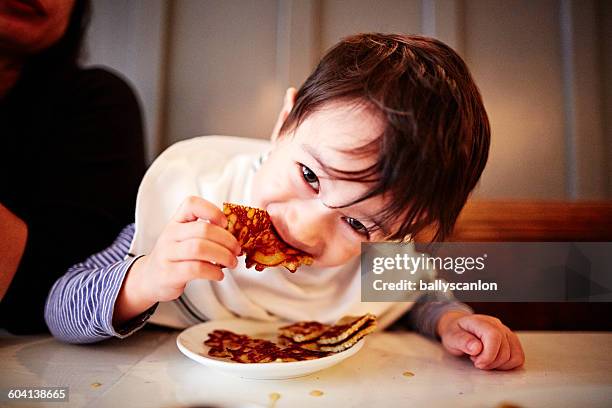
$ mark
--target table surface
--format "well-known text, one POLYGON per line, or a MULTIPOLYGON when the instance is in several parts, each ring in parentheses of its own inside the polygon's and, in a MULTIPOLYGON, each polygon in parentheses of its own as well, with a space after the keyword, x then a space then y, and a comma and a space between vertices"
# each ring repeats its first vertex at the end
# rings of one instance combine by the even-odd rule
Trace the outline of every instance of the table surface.
POLYGON ((72 345, 60 343, 48 336, 0 336, 0 388, 35 386, 69 386, 69 403, 31 403, 27 406, 158 407, 283 407, 332 406, 337 408, 350 406, 499 407, 508 402, 520 407, 547 406, 612 407, 612 332, 518 332, 526 354, 526 363, 522 368, 511 371, 484 371, 474 368, 468 359, 455 357, 445 352, 440 344, 410 332, 384 332, 371 335, 360 352, 336 366, 305 377, 287 380, 248 380, 230 376, 198 364, 182 355, 176 345, 177 331, 144 330, 125 340, 112 340, 94 345, 72 345), (273 392, 281 396, 274 404, 270 396, 273 392), (312 390, 323 391, 321 396, 310 396, 312 390), (403 376, 406 371, 412 372, 415 376, 403 376))

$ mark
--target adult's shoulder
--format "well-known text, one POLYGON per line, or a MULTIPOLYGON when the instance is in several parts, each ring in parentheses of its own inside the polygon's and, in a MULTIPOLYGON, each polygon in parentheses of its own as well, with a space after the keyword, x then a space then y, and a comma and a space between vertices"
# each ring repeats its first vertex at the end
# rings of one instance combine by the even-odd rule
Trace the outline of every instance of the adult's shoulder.
POLYGON ((115 104, 122 104, 138 106, 138 99, 134 90, 127 80, 119 73, 108 68, 95 67, 89 68, 81 68, 76 71, 72 77, 71 84, 73 95, 77 95, 75 102, 79 102, 81 98, 86 101, 96 101, 102 103, 109 102, 115 104))
POLYGON ((55 107, 55 121, 63 139, 72 143, 73 147, 61 148, 67 152, 94 157, 121 149, 124 155, 132 157, 136 160, 144 160, 143 121, 141 108, 137 95, 125 78, 109 69, 97 68, 80 68, 74 71, 57 92, 61 93, 58 99, 63 105, 55 107))

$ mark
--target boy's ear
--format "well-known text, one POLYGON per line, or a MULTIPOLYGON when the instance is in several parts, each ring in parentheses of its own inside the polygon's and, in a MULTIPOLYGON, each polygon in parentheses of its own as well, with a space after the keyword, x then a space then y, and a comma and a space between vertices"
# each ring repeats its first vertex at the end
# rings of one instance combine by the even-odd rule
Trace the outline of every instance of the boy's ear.
POLYGON ((271 136, 271 140, 274 144, 278 138, 280 130, 284 122, 291 111, 294 105, 297 92, 295 88, 291 87, 287 89, 285 95, 283 105, 278 117, 271 136))

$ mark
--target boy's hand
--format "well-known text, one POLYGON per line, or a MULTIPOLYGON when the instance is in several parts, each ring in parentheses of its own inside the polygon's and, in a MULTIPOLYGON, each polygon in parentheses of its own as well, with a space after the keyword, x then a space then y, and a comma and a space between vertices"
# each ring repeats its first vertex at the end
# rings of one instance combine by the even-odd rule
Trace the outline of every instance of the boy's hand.
POLYGON ((187 283, 195 279, 222 280, 224 275, 221 269, 225 267, 236 267, 237 257, 241 250, 239 243, 233 235, 225 229, 227 225, 227 219, 221 210, 203 198, 192 196, 184 201, 175 215, 162 232, 150 254, 139 259, 134 263, 127 276, 118 298, 114 318, 115 323, 123 322, 140 314, 157 302, 174 300, 182 294, 187 283))
POLYGON ((475 366, 480 369, 491 370, 491 369, 508 370, 521 366, 524 362, 525 358, 523 350, 517 335, 513 332, 498 319, 491 316, 475 314, 470 314, 460 311, 449 311, 440 317, 437 327, 438 334, 441 338, 443 346, 452 354, 458 356, 465 354, 469 355, 475 366))

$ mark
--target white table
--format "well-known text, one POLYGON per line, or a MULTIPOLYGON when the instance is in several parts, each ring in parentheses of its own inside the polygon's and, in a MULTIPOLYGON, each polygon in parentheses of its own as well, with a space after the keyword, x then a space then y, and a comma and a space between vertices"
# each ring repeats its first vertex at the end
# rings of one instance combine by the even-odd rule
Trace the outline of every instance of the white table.
POLYGON ((13 386, 70 386, 70 403, 42 403, 12 404, 18 406, 159 407, 219 406, 242 407, 271 406, 270 393, 281 394, 275 407, 328 406, 337 408, 353 406, 380 407, 394 406, 437 407, 495 407, 504 402, 524 407, 612 406, 612 333, 540 332, 518 332, 528 359, 523 368, 508 372, 482 371, 474 368, 469 360, 451 356, 442 349, 441 345, 410 332, 377 333, 369 337, 364 347, 357 355, 330 369, 302 378, 281 381, 263 380, 246 380, 222 374, 193 362, 182 355, 175 345, 177 332, 145 330, 125 340, 112 340, 101 344, 85 346, 61 344, 48 336, 0 337, 0 379, 2 388, 13 386), (322 390, 323 396, 310 396, 312 390, 322 390), (415 373, 412 377, 403 376, 406 371, 415 373))

